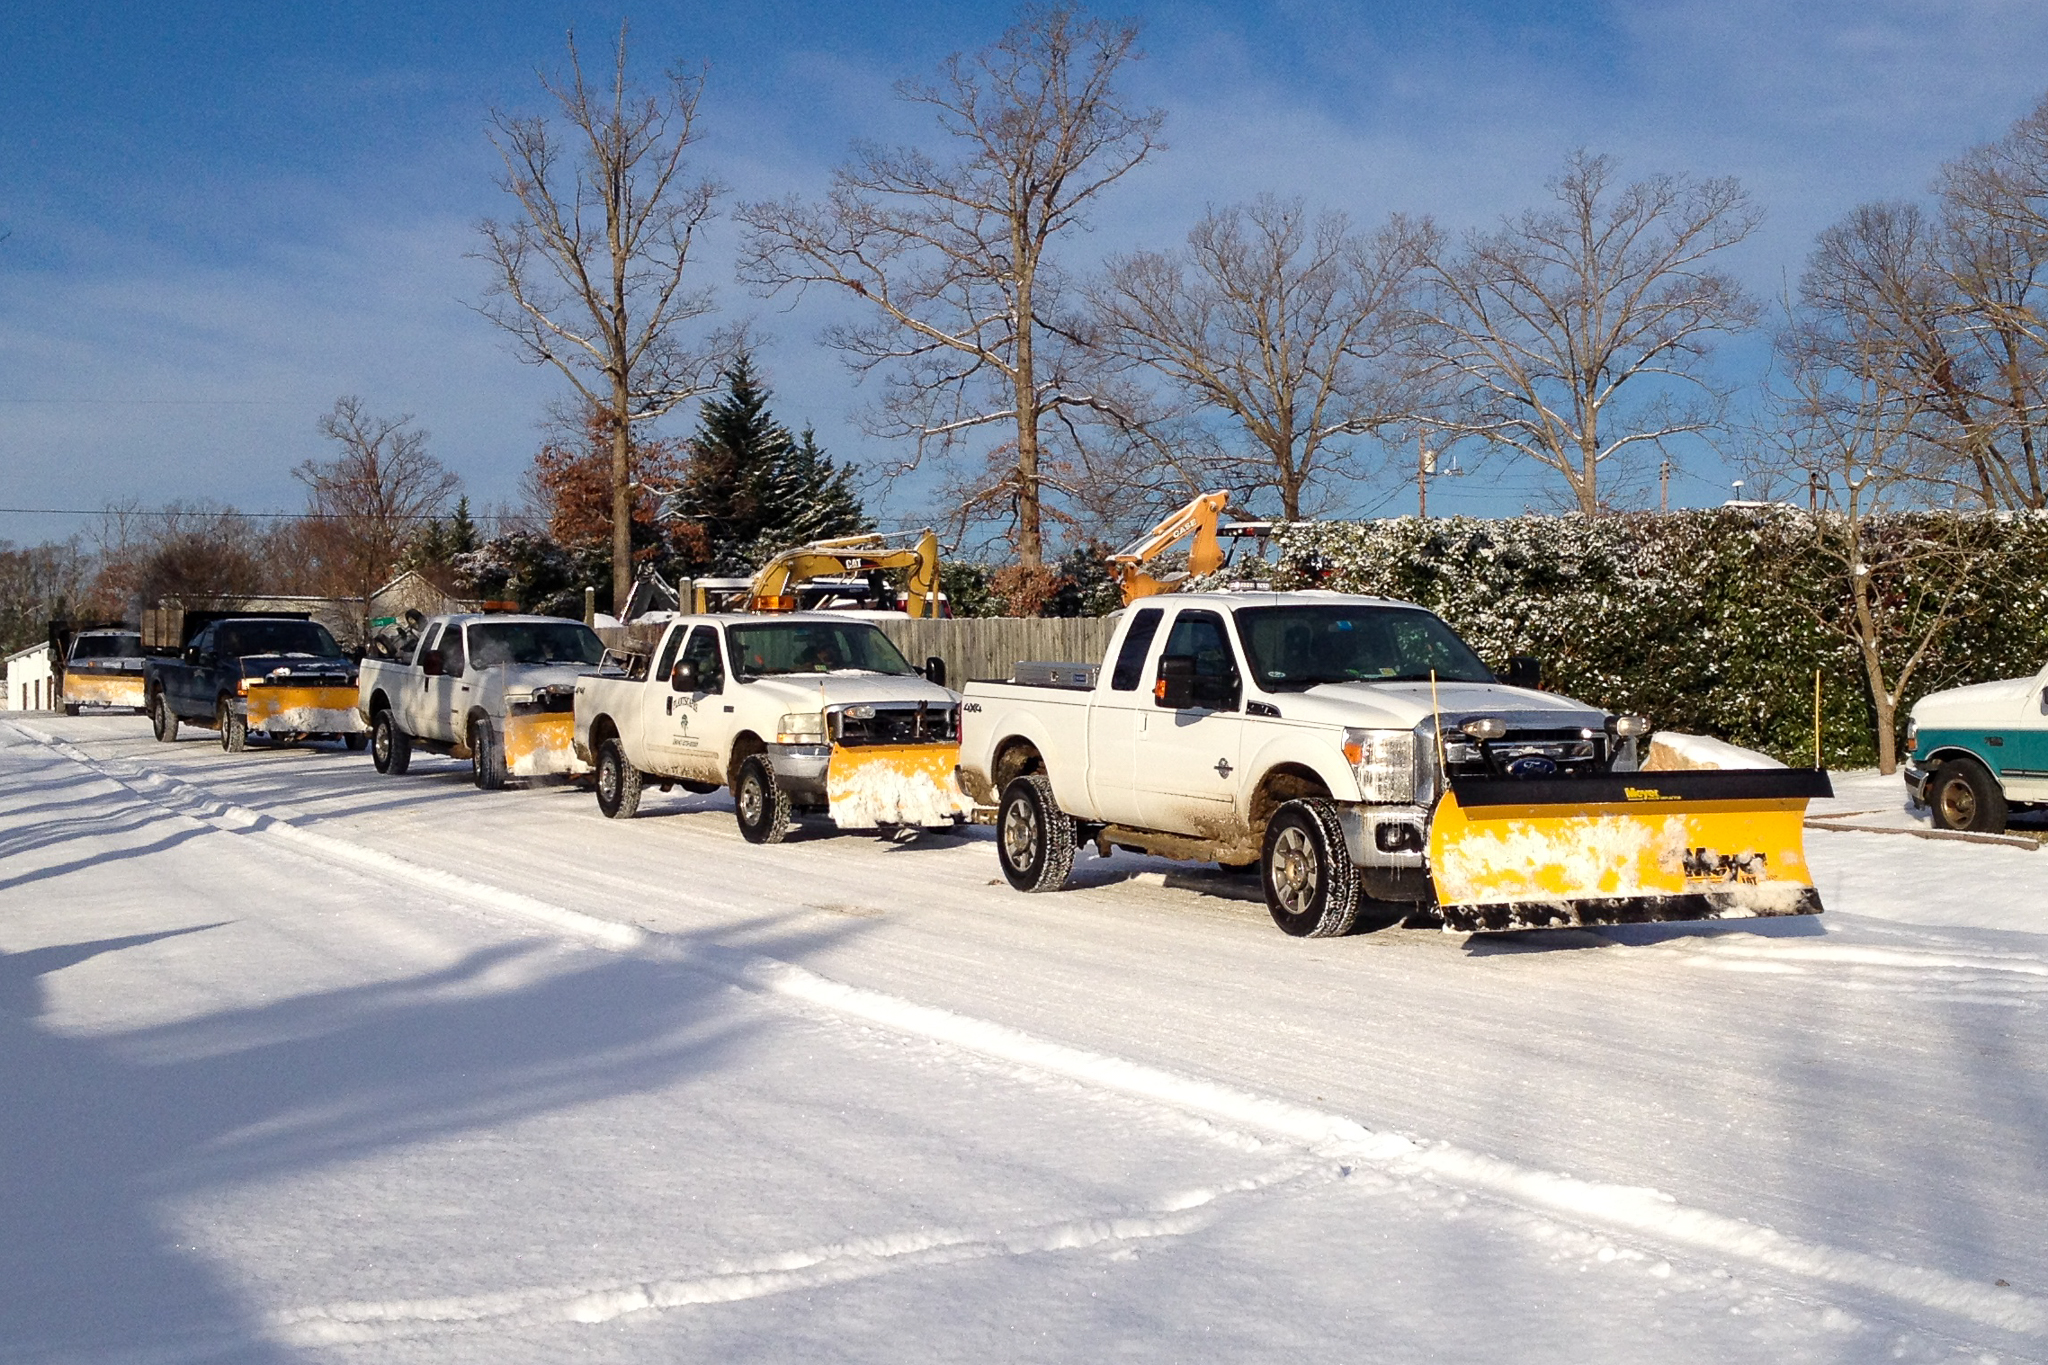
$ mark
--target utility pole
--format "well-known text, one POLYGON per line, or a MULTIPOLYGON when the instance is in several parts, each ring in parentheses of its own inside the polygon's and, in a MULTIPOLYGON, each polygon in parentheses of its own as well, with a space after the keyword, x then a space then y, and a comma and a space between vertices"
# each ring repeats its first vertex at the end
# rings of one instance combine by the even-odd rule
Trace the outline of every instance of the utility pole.
POLYGON ((1427 519, 1427 479, 1434 471, 1434 454, 1426 446, 1426 429, 1418 427, 1417 435, 1418 457, 1418 519, 1427 519))
POLYGON ((1671 466, 1670 460, 1667 456, 1661 461, 1659 474, 1660 484, 1660 513, 1669 513, 1669 500, 1668 495, 1671 466))

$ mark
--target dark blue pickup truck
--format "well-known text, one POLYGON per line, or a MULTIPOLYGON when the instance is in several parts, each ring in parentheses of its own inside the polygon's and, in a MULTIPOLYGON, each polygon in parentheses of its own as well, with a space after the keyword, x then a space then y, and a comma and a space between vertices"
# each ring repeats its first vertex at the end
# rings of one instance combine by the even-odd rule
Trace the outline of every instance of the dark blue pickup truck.
POLYGON ((252 734, 276 742, 310 739, 341 739, 351 750, 365 747, 368 734, 357 711, 357 667, 322 624, 301 618, 235 616, 199 622, 180 651, 147 658, 144 671, 145 704, 158 740, 175 741, 181 722, 216 730, 226 751, 241 752, 252 734))

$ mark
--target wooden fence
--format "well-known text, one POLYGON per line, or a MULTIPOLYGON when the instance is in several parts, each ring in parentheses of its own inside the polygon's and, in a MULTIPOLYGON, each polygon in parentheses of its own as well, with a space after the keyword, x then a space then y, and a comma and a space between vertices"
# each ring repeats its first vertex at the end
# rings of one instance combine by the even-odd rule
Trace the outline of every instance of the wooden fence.
MULTIPOLYGON (((945 661, 948 683, 956 688, 967 679, 1008 679, 1018 661, 1100 663, 1115 625, 1111 618, 1014 618, 890 619, 875 622, 912 664, 921 667, 933 655, 945 661)), ((649 652, 658 644, 662 626, 603 628, 599 633, 609 647, 649 652)))
POLYGON ((921 667, 927 657, 936 656, 945 661, 949 685, 957 688, 968 679, 1008 679, 1018 661, 1100 663, 1113 631, 1114 621, 1106 617, 1050 618, 1017 618, 995 617, 881 621, 880 628, 912 663, 921 667))

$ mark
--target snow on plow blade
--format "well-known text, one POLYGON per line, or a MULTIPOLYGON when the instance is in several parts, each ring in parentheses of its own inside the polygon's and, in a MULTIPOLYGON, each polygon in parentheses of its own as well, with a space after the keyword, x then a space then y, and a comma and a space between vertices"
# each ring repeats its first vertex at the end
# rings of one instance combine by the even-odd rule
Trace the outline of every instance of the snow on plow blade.
POLYGON ((574 716, 571 711, 508 715, 504 723, 505 754, 508 775, 521 778, 557 774, 576 774, 589 771, 589 767, 576 757, 574 750, 574 716))
POLYGON ((341 734, 362 733, 366 728, 357 710, 358 694, 354 685, 338 686, 285 685, 251 685, 246 695, 246 722, 249 731, 272 734, 341 734))
POLYGON ((827 792, 830 816, 837 825, 850 828, 896 825, 926 826, 950 823, 954 816, 970 813, 974 805, 959 787, 955 774, 959 748, 953 744, 834 746, 827 772, 827 792))
POLYGON ((141 674, 88 673, 67 671, 64 676, 62 699, 65 704, 141 709, 145 706, 144 684, 141 674))
POLYGON ((1812 769, 1755 769, 1614 774, 1571 780, 1455 779, 1436 809, 1429 832, 1429 865, 1445 927, 1462 932, 1820 913, 1822 907, 1803 853, 1803 816, 1809 799, 1833 794, 1826 772, 1812 769))

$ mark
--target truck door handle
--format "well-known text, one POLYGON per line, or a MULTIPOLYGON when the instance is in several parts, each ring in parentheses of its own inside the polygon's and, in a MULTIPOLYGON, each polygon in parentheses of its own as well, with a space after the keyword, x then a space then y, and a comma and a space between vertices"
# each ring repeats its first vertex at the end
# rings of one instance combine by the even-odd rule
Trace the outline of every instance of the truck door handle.
POLYGON ((1227 759, 1219 759, 1218 763, 1214 766, 1220 778, 1227 779, 1233 770, 1232 766, 1228 763, 1227 759))

